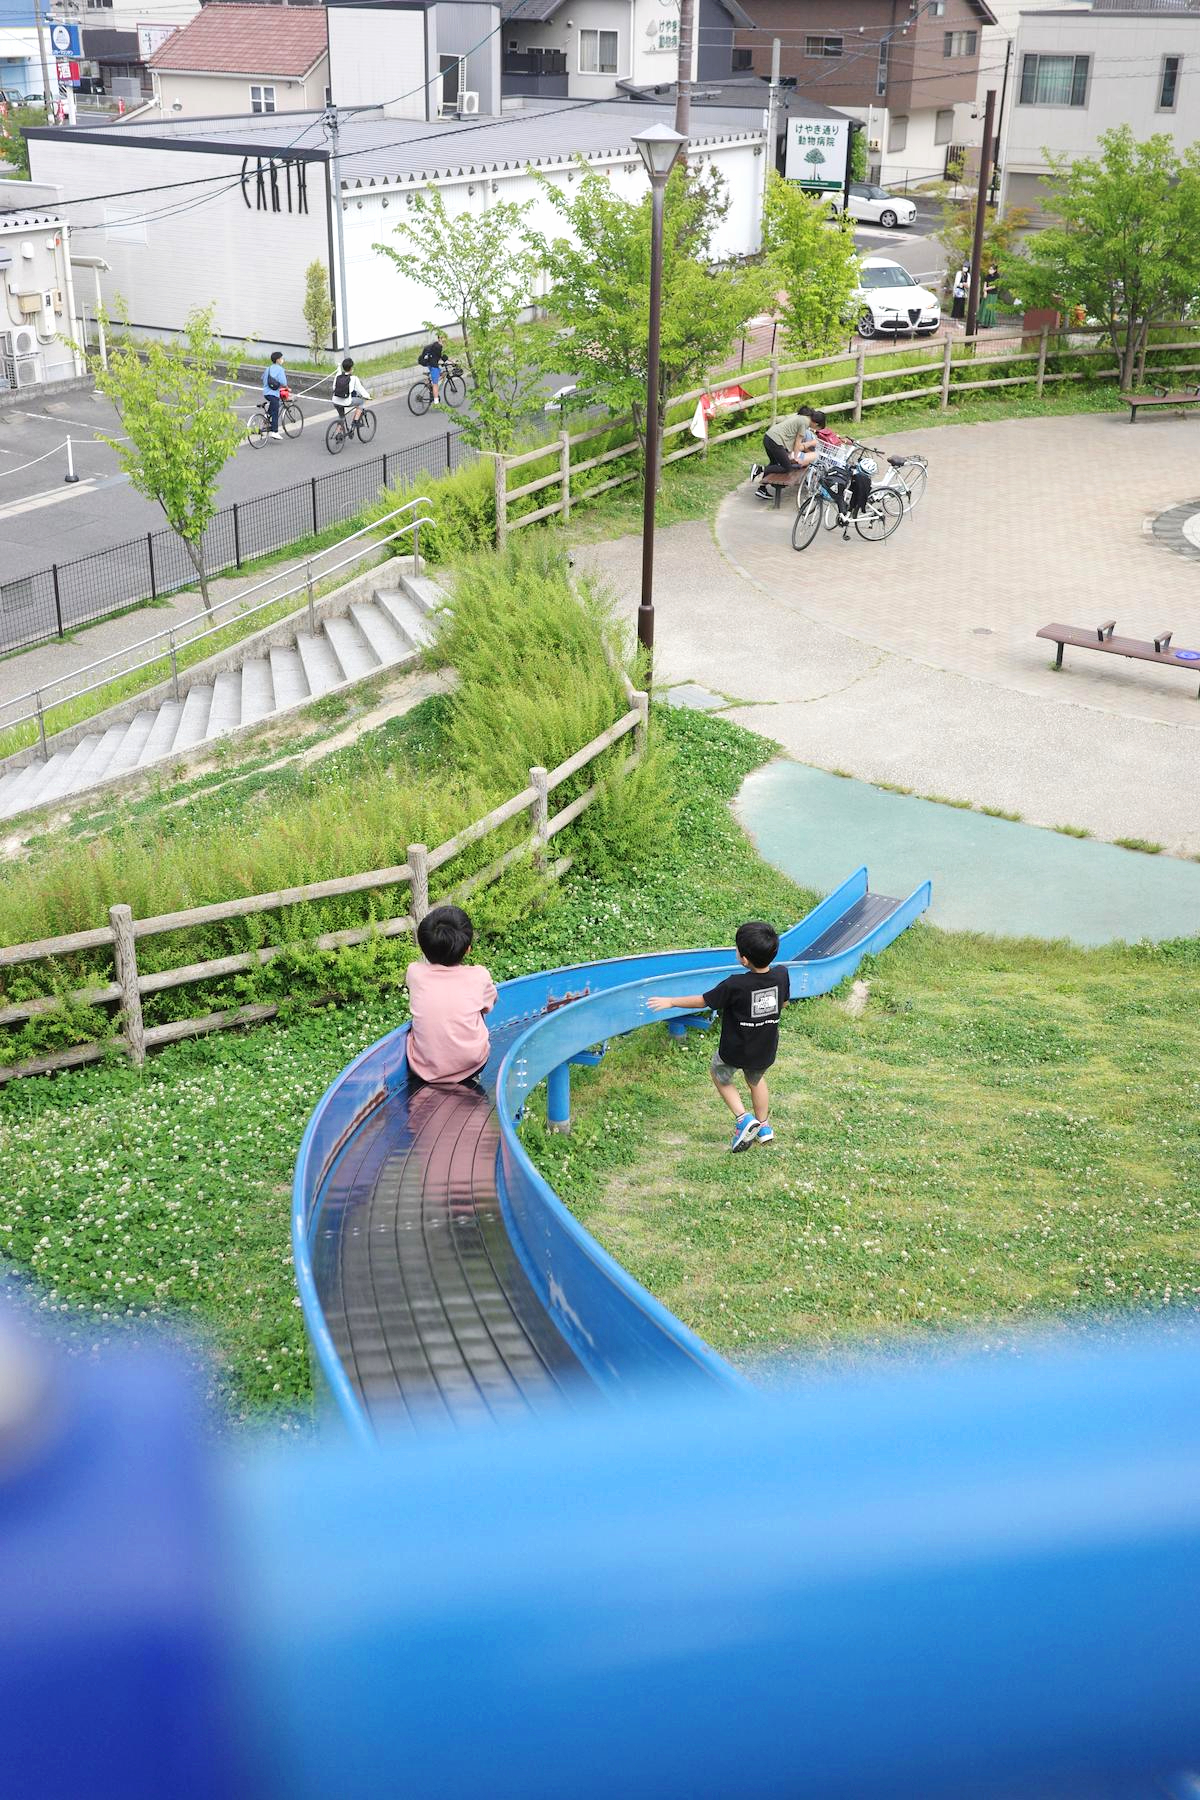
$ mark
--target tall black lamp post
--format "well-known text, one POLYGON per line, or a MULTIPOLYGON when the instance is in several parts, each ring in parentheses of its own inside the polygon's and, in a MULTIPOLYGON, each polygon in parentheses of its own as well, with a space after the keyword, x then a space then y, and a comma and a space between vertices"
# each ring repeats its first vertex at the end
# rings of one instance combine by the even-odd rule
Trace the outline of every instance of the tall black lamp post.
POLYGON ((655 123, 633 137, 650 178, 652 194, 652 226, 645 432, 644 498, 641 595, 638 613, 638 640, 647 653, 646 689, 651 687, 654 634, 653 577, 655 508, 659 454, 658 418, 664 195, 670 173, 687 139, 667 125, 655 123))

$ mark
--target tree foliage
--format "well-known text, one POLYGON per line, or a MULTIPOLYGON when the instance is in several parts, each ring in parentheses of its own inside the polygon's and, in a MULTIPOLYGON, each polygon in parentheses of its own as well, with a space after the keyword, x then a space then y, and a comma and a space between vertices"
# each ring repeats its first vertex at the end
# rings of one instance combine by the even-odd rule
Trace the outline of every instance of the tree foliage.
MULTIPOLYGON (((632 413, 639 436, 644 438, 649 327, 651 195, 635 202, 618 197, 607 178, 581 165, 578 185, 569 192, 542 179, 546 196, 569 229, 570 236, 528 239, 551 282, 544 304, 563 330, 567 359, 581 384, 616 413, 632 413)), ((713 242, 729 207, 722 180, 714 170, 708 177, 694 176, 678 165, 667 182, 664 206, 664 242, 657 428, 662 431, 668 397, 705 382, 726 358, 748 319, 763 308, 771 296, 771 277, 765 267, 715 261, 713 242)))
POLYGON ((410 215, 394 229, 402 247, 375 243, 374 249, 393 261, 401 275, 428 288, 444 320, 453 319, 461 329, 463 354, 473 387, 472 410, 463 423, 463 436, 483 449, 499 451, 510 449, 521 423, 530 412, 541 377, 541 334, 532 331, 522 318, 532 304, 539 272, 537 255, 525 237, 525 216, 531 203, 497 202, 481 212, 448 213, 440 189, 432 188, 414 195, 410 215))
POLYGON ((1192 144, 1181 154, 1165 133, 1137 143, 1130 128, 1123 125, 1101 134, 1098 157, 1075 160, 1049 157, 1045 210, 1058 222, 1031 237, 1013 275, 1027 303, 1066 310, 1078 304, 1102 324, 1119 360, 1122 387, 1129 387, 1152 320, 1174 320, 1193 305, 1200 290, 1200 145, 1192 144))
POLYGON ((45 109, 24 107, 10 109, 3 123, 3 134, 0 138, 0 161, 6 161, 14 167, 17 179, 29 179, 30 161, 29 144, 24 132, 31 127, 44 127, 46 123, 45 109))
POLYGON ((332 303, 328 275, 324 261, 315 258, 305 270, 305 292, 302 310, 313 360, 321 361, 326 350, 332 322, 332 303))
POLYGON ((850 135, 849 160, 849 172, 851 181, 863 182, 867 179, 868 161, 867 135, 865 128, 856 129, 852 127, 850 135))
POLYGON ((764 243, 776 284, 785 297, 779 302, 783 339, 787 349, 801 356, 821 354, 836 348, 844 339, 854 311, 854 291, 857 286, 859 265, 854 247, 852 222, 845 213, 830 223, 826 198, 811 194, 773 173, 769 179, 764 214, 764 243))
POLYGON ((213 334, 212 307, 191 312, 179 337, 171 342, 151 341, 139 347, 119 339, 110 346, 107 369, 94 365, 95 385, 116 406, 125 437, 106 437, 135 490, 159 505, 195 567, 205 610, 211 609, 202 537, 216 511, 220 473, 244 435, 244 426, 232 408, 230 388, 215 384, 218 364, 239 362, 246 347, 227 352, 213 334))
MULTIPOLYGON (((986 206, 982 247, 982 271, 995 267, 1007 288, 1012 288, 1012 269, 1022 234, 1027 231, 1031 215, 1027 209, 1009 204, 1001 216, 995 206, 986 206)), ((940 189, 941 218, 933 234, 946 250, 947 282, 951 281, 956 271, 971 262, 974 236, 975 206, 953 198, 956 184, 946 183, 940 189)))

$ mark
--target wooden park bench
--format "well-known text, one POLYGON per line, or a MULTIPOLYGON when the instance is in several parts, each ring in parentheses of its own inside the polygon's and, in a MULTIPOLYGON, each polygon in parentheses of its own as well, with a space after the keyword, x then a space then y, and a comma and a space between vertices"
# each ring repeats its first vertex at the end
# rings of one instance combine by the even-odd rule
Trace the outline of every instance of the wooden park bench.
POLYGON ((785 471, 765 471, 760 478, 761 484, 775 489, 774 509, 779 510, 784 490, 797 487, 804 478, 807 470, 787 470, 785 471))
POLYGON ((1164 388, 1156 387, 1152 395, 1121 394, 1122 401, 1130 406, 1130 422, 1136 422, 1138 408, 1172 408, 1181 410, 1190 406, 1200 405, 1200 386, 1182 392, 1172 393, 1164 388))
POLYGON ((1195 676, 1200 675, 1200 650, 1171 648, 1172 631, 1159 633, 1151 642, 1114 636, 1115 621, 1108 621, 1098 627, 1087 629, 1052 623, 1039 630, 1036 636, 1057 643, 1055 669, 1062 669, 1065 645, 1093 650, 1180 669, 1195 676))

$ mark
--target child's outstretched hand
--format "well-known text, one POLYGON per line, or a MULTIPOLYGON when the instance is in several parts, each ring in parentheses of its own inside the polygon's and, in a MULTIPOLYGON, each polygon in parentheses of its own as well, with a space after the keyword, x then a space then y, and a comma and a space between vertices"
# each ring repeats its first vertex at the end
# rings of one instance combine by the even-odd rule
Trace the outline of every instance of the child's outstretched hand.
POLYGON ((647 1003, 648 1009, 655 1011, 666 1010, 675 1005, 674 1001, 667 997, 656 996, 648 998, 647 1003))

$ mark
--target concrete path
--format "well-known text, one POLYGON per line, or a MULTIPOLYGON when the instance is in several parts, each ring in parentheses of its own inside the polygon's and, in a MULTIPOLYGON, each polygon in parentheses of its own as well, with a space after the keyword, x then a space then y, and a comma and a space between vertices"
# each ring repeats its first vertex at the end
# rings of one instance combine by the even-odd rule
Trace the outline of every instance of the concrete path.
POLYGON ((1083 945, 1192 936, 1200 930, 1200 865, 1077 839, 921 799, 898 795, 780 758, 749 777, 736 803, 739 817, 765 858, 805 885, 829 892, 860 862, 867 865, 873 890, 904 897, 928 877, 934 886, 929 921, 949 929, 1072 941, 1083 945))
MULTIPOLYGON (((657 683, 698 682, 738 705, 733 716, 815 767, 1017 813, 1032 824, 1081 826, 1100 839, 1142 837, 1181 857, 1200 855, 1200 708, 1192 675, 1079 652, 1058 675, 1036 628, 1055 619, 1086 626, 1116 616, 1120 630, 1145 638, 1170 626, 1179 645, 1200 643, 1200 593, 1194 564, 1154 537, 1148 521, 1199 491, 1200 429, 1188 418, 1127 422, 1122 414, 927 428, 892 441, 929 456, 928 497, 892 539, 880 546, 825 533, 800 556, 790 549, 791 511, 773 512, 741 485, 722 506, 714 533, 703 523, 661 531, 656 561, 657 683)), ((639 584, 640 543, 582 546, 578 560, 606 575, 631 623, 639 584)))

